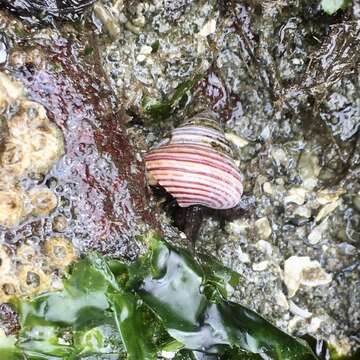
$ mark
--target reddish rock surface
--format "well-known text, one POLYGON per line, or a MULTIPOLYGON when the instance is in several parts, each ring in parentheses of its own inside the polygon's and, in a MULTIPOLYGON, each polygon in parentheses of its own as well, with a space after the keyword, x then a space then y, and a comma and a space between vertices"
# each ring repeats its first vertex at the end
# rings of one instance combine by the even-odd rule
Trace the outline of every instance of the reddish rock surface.
POLYGON ((38 236, 40 239, 52 234, 52 219, 59 215, 64 215, 68 220, 69 225, 65 233, 82 252, 95 249, 104 253, 132 259, 137 255, 139 248, 134 236, 140 234, 147 228, 157 227, 155 221, 148 208, 148 194, 146 188, 143 165, 135 159, 135 151, 129 143, 121 115, 115 112, 116 100, 108 85, 99 64, 95 41, 91 36, 72 31, 65 36, 51 32, 49 37, 22 37, 21 42, 17 39, 9 56, 11 60, 2 70, 6 70, 15 78, 21 81, 27 90, 29 98, 40 103, 47 109, 48 117, 60 127, 64 135, 66 146, 66 153, 45 179, 40 180, 53 189, 60 199, 58 208, 51 218, 24 225, 15 231, 7 233, 5 238, 14 243, 27 237, 38 236), (13 58, 26 58, 35 48, 38 55, 22 62, 13 58))

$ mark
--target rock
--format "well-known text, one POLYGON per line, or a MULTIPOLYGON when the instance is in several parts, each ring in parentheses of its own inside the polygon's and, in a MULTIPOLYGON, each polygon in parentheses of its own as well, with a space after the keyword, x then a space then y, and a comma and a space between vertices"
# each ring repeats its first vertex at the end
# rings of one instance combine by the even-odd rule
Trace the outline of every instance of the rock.
POLYGON ((136 59, 137 59, 137 61, 141 63, 142 61, 143 63, 146 59, 146 56, 143 54, 139 54, 136 59))
POLYGON ((119 36, 121 31, 119 26, 118 19, 100 2, 96 2, 93 8, 94 13, 96 17, 97 17, 104 26, 107 32, 108 32, 112 39, 117 39, 119 36))
POLYGON ((325 272, 321 267, 318 261, 314 260, 315 261, 310 260, 310 257, 304 256, 292 256, 285 261, 284 268, 284 281, 287 287, 288 291, 288 297, 290 298, 294 296, 301 285, 304 285, 312 287, 316 286, 325 285, 329 283, 332 279, 331 275, 325 272))
POLYGON ((355 255, 357 251, 356 247, 348 243, 344 242, 343 242, 339 244, 338 243, 337 247, 339 254, 345 256, 351 256, 355 255))
POLYGON ((299 328, 300 324, 301 323, 303 319, 300 316, 296 315, 288 321, 288 331, 289 333, 293 333, 299 328))
POLYGON ((267 218, 265 217, 258 219, 255 223, 255 228, 256 226, 257 233, 260 238, 261 239, 265 240, 269 238, 272 232, 272 230, 269 222, 267 218))
POLYGON ((0 41, 0 64, 4 64, 7 60, 7 56, 8 56, 7 52, 7 48, 6 44, 2 41, 0 41))
MULTIPOLYGON (((145 229, 158 228, 155 216, 151 214, 149 196, 142 164, 136 160, 136 152, 131 145, 124 125, 126 120, 116 109, 117 99, 106 81, 97 49, 90 56, 84 50, 87 44, 94 46, 91 32, 82 32, 80 36, 65 37, 60 31, 48 29, 49 36, 40 36, 28 29, 17 35, 16 41, 19 45, 9 50, 9 58, 14 51, 27 55, 28 49, 41 48, 44 56, 45 65, 40 68, 31 66, 31 71, 27 71, 26 65, 6 64, 3 71, 10 75, 15 74, 17 80, 26 91, 26 95, 31 102, 27 101, 18 111, 27 126, 34 119, 41 125, 32 141, 35 168, 41 172, 50 171, 46 174, 45 183, 53 177, 57 183, 55 193, 59 201, 56 211, 61 211, 68 219, 67 233, 80 253, 93 250, 130 260, 135 259, 143 245, 137 241, 136 235, 144 233, 145 229), (47 145, 47 153, 37 148, 42 144, 47 145), (46 130, 46 142, 41 130, 46 130), (26 36, 26 43, 22 40, 20 36, 26 36), (65 156, 58 158, 64 150, 65 156), (60 140, 59 131, 63 132, 60 140)), ((45 225, 53 223, 51 218, 44 219, 36 230, 42 236, 48 230, 45 225)), ((7 30, 11 38, 17 23, 11 22, 7 30)), ((14 214, 13 224, 18 221, 18 214, 14 214)), ((15 136, 20 137, 20 127, 15 136)), ((30 222, 29 227, 38 226, 30 222)), ((15 236, 8 232, 4 236, 15 236)), ((22 234, 15 233, 20 239, 22 234)))
POLYGON ((157 2, 159 3, 159 7, 164 8, 166 16, 171 20, 174 21, 178 20, 184 13, 189 5, 191 4, 191 0, 165 0, 157 2))
POLYGON ((282 164, 285 165, 287 162, 287 155, 285 151, 281 148, 275 148, 271 149, 271 155, 272 157, 275 161, 278 167, 279 166, 282 164))
POLYGON ((311 190, 315 187, 317 183, 317 179, 320 172, 319 160, 316 155, 309 151, 303 151, 299 159, 298 166, 298 170, 301 177, 303 181, 303 186, 307 189, 311 190))
POLYGON ((353 204, 356 209, 360 212, 360 192, 358 195, 353 198, 353 204))
POLYGON ((147 55, 151 54, 153 50, 153 48, 152 47, 147 45, 143 45, 140 50, 140 54, 147 55))
POLYGON ((33 17, 32 23, 35 23, 34 18, 44 19, 46 18, 49 22, 49 18, 54 17, 59 17, 63 19, 74 20, 78 19, 80 14, 82 14, 89 6, 93 4, 95 0, 72 0, 52 1, 46 0, 24 1, 3 0, 1 3, 2 7, 5 7, 25 18, 33 17))

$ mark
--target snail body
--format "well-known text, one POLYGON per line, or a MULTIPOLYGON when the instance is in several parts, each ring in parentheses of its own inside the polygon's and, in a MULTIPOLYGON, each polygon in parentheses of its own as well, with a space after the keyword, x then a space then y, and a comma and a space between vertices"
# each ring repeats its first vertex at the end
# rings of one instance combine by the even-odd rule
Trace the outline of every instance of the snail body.
POLYGON ((160 185, 175 198, 181 207, 187 207, 193 205, 201 205, 215 209, 229 209, 234 207, 239 203, 243 190, 241 176, 232 157, 232 150, 221 128, 211 113, 200 113, 195 116, 171 132, 170 140, 163 142, 156 148, 150 151, 145 158, 146 169, 151 185, 160 185))

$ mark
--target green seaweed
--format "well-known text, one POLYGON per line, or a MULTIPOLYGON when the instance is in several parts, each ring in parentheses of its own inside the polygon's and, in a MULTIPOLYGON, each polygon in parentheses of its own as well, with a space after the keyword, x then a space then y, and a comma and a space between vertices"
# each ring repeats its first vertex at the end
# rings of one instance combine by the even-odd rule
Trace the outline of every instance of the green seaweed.
POLYGON ((107 260, 96 254, 92 254, 74 264, 62 291, 40 295, 30 300, 17 299, 12 302, 19 314, 21 329, 18 338, 0 336, 0 349, 3 359, 58 359, 73 360, 95 355, 103 359, 154 360, 161 351, 170 351, 177 354, 175 359, 195 360, 245 359, 304 360, 317 358, 306 342, 291 336, 278 329, 256 313, 227 299, 229 290, 239 284, 240 276, 208 257, 202 256, 196 259, 188 251, 175 247, 153 235, 145 239, 149 244, 149 251, 134 264, 128 265, 116 260, 107 260))
POLYGON ((204 75, 196 75, 191 79, 187 80, 180 84, 175 90, 172 96, 161 101, 151 99, 148 95, 144 95, 142 101, 142 108, 144 112, 148 115, 155 121, 160 121, 168 119, 172 115, 176 109, 183 107, 186 103, 188 99, 188 95, 203 76, 204 75))

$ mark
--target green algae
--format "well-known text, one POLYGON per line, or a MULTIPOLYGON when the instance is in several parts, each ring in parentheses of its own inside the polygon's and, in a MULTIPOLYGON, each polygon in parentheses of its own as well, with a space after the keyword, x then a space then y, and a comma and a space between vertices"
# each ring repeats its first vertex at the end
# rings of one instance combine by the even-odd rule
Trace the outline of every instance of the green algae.
POLYGON ((73 266, 70 277, 66 280, 62 291, 40 295, 30 300, 16 299, 12 302, 19 314, 21 330, 17 339, 1 337, 1 346, 9 355, 9 359, 59 359, 71 360, 84 358, 93 355, 111 356, 115 354, 120 358, 143 360, 153 360, 163 350, 178 352, 178 356, 191 356, 200 352, 205 360, 220 357, 230 351, 232 358, 241 359, 244 355, 267 359, 317 359, 307 343, 283 332, 254 312, 240 305, 227 300, 227 288, 237 285, 239 278, 208 257, 202 261, 195 258, 187 251, 173 246, 153 235, 148 240, 151 249, 134 264, 130 265, 114 260, 108 261, 96 254, 92 254, 79 261, 73 266))

